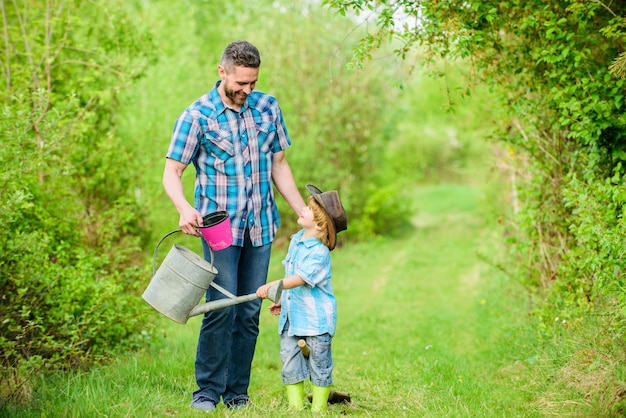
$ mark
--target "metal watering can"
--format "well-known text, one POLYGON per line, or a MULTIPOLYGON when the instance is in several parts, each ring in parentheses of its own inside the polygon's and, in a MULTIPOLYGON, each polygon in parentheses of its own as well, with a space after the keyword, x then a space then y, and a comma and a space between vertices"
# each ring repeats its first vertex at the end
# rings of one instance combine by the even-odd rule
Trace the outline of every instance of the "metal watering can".
MULTIPOLYGON (((179 229, 168 233, 160 239, 153 253, 153 276, 142 297, 147 303, 160 313, 178 323, 185 324, 190 317, 257 299, 256 293, 237 297, 213 282, 218 272, 213 263, 213 251, 209 245, 211 259, 210 263, 184 246, 175 243, 161 264, 158 270, 156 270, 156 259, 158 248, 165 238, 183 230, 179 229), (199 301, 206 293, 210 285, 226 296, 226 298, 208 302, 198 305, 199 301)), ((282 291, 282 280, 269 289, 268 298, 274 302, 280 301, 282 291)))

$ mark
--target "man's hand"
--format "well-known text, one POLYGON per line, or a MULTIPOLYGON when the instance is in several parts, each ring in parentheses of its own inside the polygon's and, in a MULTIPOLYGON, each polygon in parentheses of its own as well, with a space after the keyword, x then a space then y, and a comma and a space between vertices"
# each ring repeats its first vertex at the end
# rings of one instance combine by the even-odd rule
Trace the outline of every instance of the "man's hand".
POLYGON ((202 225, 202 217, 200 213, 189 205, 186 209, 182 210, 180 214, 179 225, 180 229, 186 234, 191 235, 198 236, 197 227, 202 225))

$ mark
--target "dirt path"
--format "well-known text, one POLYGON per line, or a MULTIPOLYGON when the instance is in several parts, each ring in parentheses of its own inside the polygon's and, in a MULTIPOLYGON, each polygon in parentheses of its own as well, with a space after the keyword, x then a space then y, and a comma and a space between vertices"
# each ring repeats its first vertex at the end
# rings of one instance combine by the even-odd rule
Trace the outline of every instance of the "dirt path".
POLYGON ((356 393, 356 409, 375 415, 398 414, 398 404, 410 416, 533 416, 533 407, 514 386, 506 383, 520 376, 512 373, 515 363, 511 351, 516 321, 521 317, 524 307, 503 294, 507 287, 505 278, 482 260, 497 251, 482 209, 482 195, 479 189, 465 185, 418 188, 414 191, 415 215, 411 222, 416 228, 405 236, 392 240, 374 241, 343 249, 335 255, 335 290, 339 299, 340 319, 334 350, 337 366, 337 384, 356 393))

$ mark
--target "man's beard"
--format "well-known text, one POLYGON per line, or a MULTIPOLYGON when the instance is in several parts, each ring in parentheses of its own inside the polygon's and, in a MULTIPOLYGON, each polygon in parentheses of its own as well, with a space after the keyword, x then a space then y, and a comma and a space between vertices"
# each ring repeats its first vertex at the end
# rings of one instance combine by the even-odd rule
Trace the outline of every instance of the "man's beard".
POLYGON ((234 92, 236 91, 230 89, 226 86, 224 86, 224 92, 227 98, 234 104, 240 106, 244 104, 247 97, 247 95, 243 94, 244 93, 240 94, 242 92, 234 92))

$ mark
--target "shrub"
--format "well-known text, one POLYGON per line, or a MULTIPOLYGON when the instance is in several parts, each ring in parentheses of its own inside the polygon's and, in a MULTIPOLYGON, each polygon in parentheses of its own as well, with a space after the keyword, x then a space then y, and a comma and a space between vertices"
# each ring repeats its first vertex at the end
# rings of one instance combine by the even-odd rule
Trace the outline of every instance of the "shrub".
POLYGON ((7 35, 1 42, 6 58, 5 82, 0 88, 0 92, 6 99, 1 110, 0 129, 3 139, 0 143, 0 226, 0 302, 1 392, 8 397, 17 396, 31 374, 44 369, 78 367, 104 357, 122 347, 130 347, 146 326, 141 314, 145 311, 135 291, 142 273, 137 261, 141 256, 143 211, 134 194, 133 156, 129 145, 116 136, 116 97, 125 81, 138 75, 147 57, 143 52, 146 41, 130 31, 123 3, 70 1, 46 2, 29 1, 25 9, 16 4, 5 4, 4 25, 7 35))

